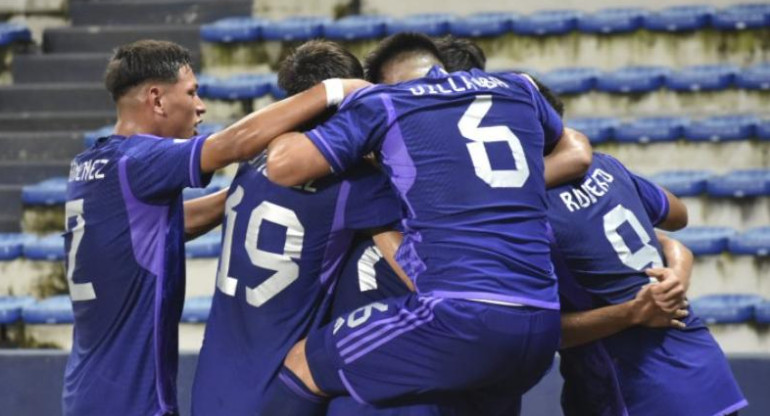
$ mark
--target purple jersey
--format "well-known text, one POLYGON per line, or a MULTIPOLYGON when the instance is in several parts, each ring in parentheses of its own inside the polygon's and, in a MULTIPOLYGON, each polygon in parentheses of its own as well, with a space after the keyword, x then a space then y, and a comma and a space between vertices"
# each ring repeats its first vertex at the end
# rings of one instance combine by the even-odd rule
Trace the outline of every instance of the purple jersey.
POLYGON ((193 390, 193 413, 199 415, 250 415, 255 413, 268 386, 279 372, 286 354, 324 315, 325 299, 356 230, 385 226, 399 221, 401 213, 397 198, 385 176, 363 161, 343 176, 329 176, 298 187, 288 188, 272 184, 265 175, 265 156, 261 155, 249 163, 242 164, 230 188, 226 206, 223 249, 218 272, 216 289, 196 372, 193 390))
POLYGON ((514 74, 493 76, 481 71, 447 73, 435 66, 424 78, 398 84, 372 86, 357 92, 344 101, 336 115, 326 123, 309 132, 309 136, 337 173, 346 169, 371 150, 377 152, 401 199, 406 215, 404 222, 405 239, 395 256, 422 295, 449 297, 521 304, 558 310, 558 298, 546 234, 544 166, 543 153, 562 136, 562 121, 527 79, 514 74))
POLYGON ((67 275, 75 318, 73 348, 66 368, 63 396, 64 415, 128 414, 145 415, 160 414, 177 411, 176 387, 178 342, 178 325, 183 305, 185 285, 183 187, 204 187, 211 178, 200 171, 200 154, 205 137, 196 137, 189 140, 174 140, 145 135, 113 136, 99 139, 93 147, 77 156, 72 162, 67 192, 65 245, 67 252, 67 275))

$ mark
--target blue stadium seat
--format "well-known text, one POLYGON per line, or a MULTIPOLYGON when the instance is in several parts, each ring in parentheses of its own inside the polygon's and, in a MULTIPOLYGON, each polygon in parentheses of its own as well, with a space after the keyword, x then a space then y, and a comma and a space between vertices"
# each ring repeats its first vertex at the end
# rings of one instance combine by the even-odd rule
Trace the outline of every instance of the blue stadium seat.
POLYGON ((27 185, 22 188, 22 201, 25 205, 42 206, 60 205, 66 203, 66 190, 68 178, 64 177, 56 177, 45 180, 33 185, 27 185))
POLYGON ((650 177, 652 181, 665 188, 674 194, 679 197, 697 196, 706 192, 707 188, 707 181, 714 174, 708 171, 698 170, 685 170, 683 171, 675 171, 661 172, 650 177))
POLYGON ((335 40, 346 40, 350 41, 355 40, 374 39, 379 38, 385 35, 386 25, 390 19, 384 16, 372 15, 360 15, 356 16, 350 16, 328 23, 324 27, 324 37, 335 40))
POLYGON ((265 40, 290 41, 302 41, 321 37, 323 33, 323 28, 325 24, 331 22, 331 18, 316 16, 297 16, 278 21, 270 21, 265 23, 262 27, 262 38, 265 40))
POLYGON ((515 33, 523 35, 535 35, 539 36, 548 35, 558 35, 565 34, 576 29, 578 19, 582 14, 576 10, 546 10, 539 11, 529 15, 523 16, 519 19, 512 22, 512 28, 515 33))
POLYGON ((196 297, 185 299, 181 321, 189 323, 205 323, 208 318, 213 297, 209 296, 203 296, 199 297, 196 297))
POLYGON ((755 306, 755 321, 758 323, 768 325, 766 324, 770 324, 770 300, 766 300, 761 303, 755 306))
POLYGON ((209 42, 218 43, 250 42, 261 39, 262 29, 269 21, 253 17, 232 17, 219 20, 209 24, 202 25, 200 29, 200 33, 202 40, 209 42))
POLYGON ((19 320, 22 315, 22 310, 25 306, 33 304, 36 300, 30 296, 15 297, 17 296, 0 296, 0 324, 11 324, 19 320))
POLYGON ((730 238, 738 233, 730 227, 719 227, 707 226, 695 227, 691 226, 677 232, 671 233, 670 236, 680 241, 692 251, 695 256, 714 255, 727 251, 730 238))
POLYGON ((28 242, 36 238, 34 235, 17 233, 0 233, 0 261, 11 261, 23 256, 24 250, 24 245, 28 242))
POLYGON ((695 314, 709 324, 721 324, 744 323, 754 320, 754 308, 764 300, 761 296, 750 294, 715 294, 711 295, 702 296, 692 301, 691 305, 695 314))
POLYGON ((389 35, 401 32, 416 32, 425 34, 429 36, 441 36, 449 33, 450 24, 455 18, 453 15, 444 13, 432 13, 428 14, 418 14, 407 16, 403 18, 392 20, 386 23, 386 33, 389 35))
POLYGON ((84 135, 84 147, 88 148, 92 147, 97 140, 102 137, 106 137, 112 134, 114 129, 114 125, 109 125, 98 129, 85 132, 84 135))
POLYGON ((721 90, 729 88, 733 84, 736 74, 741 70, 737 67, 732 65, 722 64, 706 65, 690 66, 674 72, 669 75, 666 80, 666 85, 669 89, 677 91, 706 91, 721 90))
POLYGON ((219 123, 202 123, 197 126, 197 131, 198 135, 203 135, 212 134, 222 130, 225 126, 219 123))
POLYGON ((623 142, 628 142, 645 143, 652 142, 673 141, 682 137, 683 128, 688 125, 689 121, 687 118, 679 117, 643 117, 620 125, 614 131, 614 137, 616 141, 623 142))
POLYGON ((739 255, 766 256, 770 253, 770 226, 752 228, 740 234, 732 236, 729 241, 729 251, 734 254, 739 255))
POLYGON ((28 259, 34 260, 55 261, 63 260, 65 256, 65 251, 64 238, 59 234, 54 234, 26 241, 24 245, 24 256, 28 259))
POLYGON ((744 69, 736 75, 736 85, 743 89, 756 90, 770 90, 770 62, 764 62, 744 69))
POLYGON ((205 98, 225 100, 248 100, 262 97, 271 92, 271 83, 270 74, 242 74, 223 79, 219 79, 208 84, 206 88, 205 98))
POLYGON ((488 12, 475 14, 462 18, 456 19, 450 22, 449 29, 452 35, 460 37, 492 37, 499 36, 512 31, 513 23, 522 17, 518 14, 509 12, 488 12))
POLYGON ((684 136, 691 141, 729 141, 747 139, 755 136, 755 128, 759 121, 757 117, 752 115, 721 115, 693 121, 684 128, 684 136))
POLYGON ((605 74, 597 80, 597 86, 599 90, 617 93, 637 93, 654 91, 661 87, 664 83, 666 77, 670 71, 668 68, 656 66, 628 66, 605 74))
POLYGON ((704 5, 686 5, 682 6, 674 6, 650 13, 644 20, 644 25, 646 29, 653 31, 662 31, 675 32, 696 31, 707 27, 711 22, 711 17, 716 11, 715 7, 704 5))
POLYGON ((0 46, 8 45, 14 42, 28 42, 32 39, 30 30, 24 25, 16 23, 0 23, 0 46))
POLYGON ((623 33, 635 31, 642 27, 645 17, 648 13, 645 9, 633 7, 625 8, 606 8, 590 14, 586 14, 579 17, 577 26, 580 31, 586 33, 602 33, 606 34, 615 33, 623 33))
POLYGON ((205 97, 207 90, 207 88, 212 82, 216 82, 217 78, 213 76, 209 75, 201 74, 195 74, 198 82, 198 88, 197 92, 200 97, 205 97))
POLYGON ((68 295, 57 295, 23 307, 22 313, 22 317, 25 323, 30 324, 65 324, 74 322, 74 315, 72 309, 72 303, 68 295))
POLYGON ((221 249, 221 232, 215 231, 206 234, 188 242, 185 245, 185 254, 187 258, 216 258, 220 255, 221 249))
POLYGON ((551 89, 558 94, 578 94, 587 92, 591 90, 595 87, 597 78, 601 77, 601 71, 595 68, 577 67, 572 68, 562 68, 550 71, 543 75, 540 80, 551 89))
POLYGON ((592 144, 596 144, 605 142, 609 140, 613 137, 615 128, 617 128, 620 124, 620 120, 612 117, 587 117, 585 118, 578 118, 572 119, 567 122, 568 127, 574 128, 587 136, 592 144))
POLYGON ((277 78, 276 76, 273 80, 272 78, 270 84, 271 90, 271 94, 275 100, 281 100, 287 97, 287 92, 278 85, 277 78))
POLYGON ((756 126, 756 136, 760 139, 766 140, 770 140, 770 119, 764 119, 760 120, 756 126))
POLYGON ((710 178, 707 183, 707 191, 711 196, 720 197, 749 197, 770 195, 770 170, 758 169, 742 170, 733 171, 725 175, 717 176, 710 178))
POLYGON ((767 24, 768 15, 770 14, 770 4, 766 3, 755 3, 753 4, 740 4, 731 6, 718 10, 712 18, 712 24, 715 28, 723 30, 737 30, 761 28, 767 24))

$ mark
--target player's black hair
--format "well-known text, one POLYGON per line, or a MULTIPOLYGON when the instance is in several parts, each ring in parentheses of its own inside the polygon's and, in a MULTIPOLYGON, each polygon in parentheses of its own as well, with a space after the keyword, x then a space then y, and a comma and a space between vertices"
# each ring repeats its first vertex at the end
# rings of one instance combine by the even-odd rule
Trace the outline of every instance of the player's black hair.
POLYGON ((191 65, 191 54, 187 49, 173 42, 154 40, 140 40, 121 46, 116 49, 107 66, 104 76, 104 83, 106 88, 110 93, 114 101, 118 101, 128 90, 146 81, 156 81, 168 83, 177 83, 179 71, 182 67, 191 65))
POLYGON ((382 79, 382 69, 387 62, 401 54, 415 52, 426 53, 432 55, 444 67, 444 63, 442 55, 435 43, 427 36, 422 34, 409 32, 402 32, 390 36, 381 41, 375 49, 366 57, 364 66, 367 80, 374 83, 379 83, 382 79))
POLYGON ((534 82, 538 88, 541 94, 557 113, 562 118, 564 114, 564 104, 560 97, 555 93, 546 85, 533 76, 529 74, 527 74, 534 82))
POLYGON ((311 40, 299 46, 287 56, 281 64, 278 73, 278 84, 290 96, 306 90, 324 80, 332 78, 363 78, 364 74, 360 61, 351 53, 335 42, 324 40, 311 40))
POLYGON ((459 38, 448 35, 435 40, 435 43, 442 55, 445 68, 448 72, 463 71, 468 71, 474 68, 484 70, 486 63, 486 56, 483 50, 475 43, 467 39, 459 38))

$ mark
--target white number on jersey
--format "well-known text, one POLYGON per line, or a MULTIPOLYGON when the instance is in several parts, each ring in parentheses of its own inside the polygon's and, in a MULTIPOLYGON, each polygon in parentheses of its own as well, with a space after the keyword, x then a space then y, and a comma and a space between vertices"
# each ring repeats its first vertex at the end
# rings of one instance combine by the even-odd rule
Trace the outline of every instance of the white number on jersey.
POLYGON ((70 291, 70 295, 73 302, 78 301, 84 301, 96 299, 96 295, 92 283, 88 282, 84 283, 75 283, 73 280, 73 274, 75 269, 78 250, 82 240, 85 231, 84 206, 84 198, 66 202, 65 207, 65 225, 68 231, 72 233, 72 239, 68 256, 67 278, 70 291), (69 219, 75 216, 75 225, 71 229, 69 226, 69 219))
POLYGON ((357 264, 358 280, 360 291, 363 292, 377 289, 378 285, 377 286, 376 274, 374 266, 383 256, 380 250, 375 246, 370 246, 362 254, 357 264))
MULTIPOLYGON (((246 299, 249 304, 256 307, 261 306, 286 288, 299 277, 299 266, 294 260, 300 260, 304 236, 304 228, 294 211, 264 200, 260 205, 252 210, 249 219, 244 246, 251 262, 254 266, 274 271, 273 275, 255 287, 246 287, 246 299), (258 248, 260 226, 264 220, 286 227, 287 231, 283 252, 279 254, 265 251, 258 248)), ((217 282, 218 289, 227 295, 234 296, 237 288, 237 278, 229 276, 230 261, 233 236, 233 229, 236 223, 237 213, 234 208, 242 201, 244 193, 243 188, 239 186, 226 200, 227 229, 224 241, 217 282)))
POLYGON ((643 227, 634 213, 621 205, 617 205, 611 211, 604 215, 603 220, 605 236, 611 244, 622 263, 631 268, 640 271, 650 264, 654 267, 662 267, 663 263, 658 251, 651 243, 651 237, 643 227), (621 236, 618 231, 619 227, 627 221, 631 227, 640 239, 643 245, 639 250, 632 252, 621 236))
POLYGON ((458 127, 462 136, 474 142, 466 144, 476 175, 493 188, 515 188, 522 187, 528 178, 530 173, 524 151, 519 138, 506 126, 500 125, 496 126, 480 127, 481 122, 492 107, 492 95, 479 95, 468 108, 458 123, 458 127), (516 165, 516 169, 508 170, 493 170, 490 161, 485 144, 491 142, 507 142, 516 165))

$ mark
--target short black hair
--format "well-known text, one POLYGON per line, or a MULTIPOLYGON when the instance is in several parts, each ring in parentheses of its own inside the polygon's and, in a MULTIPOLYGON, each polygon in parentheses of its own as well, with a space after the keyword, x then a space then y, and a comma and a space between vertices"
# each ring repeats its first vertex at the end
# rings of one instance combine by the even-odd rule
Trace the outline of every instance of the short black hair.
MULTIPOLYGON (((532 79, 539 90, 541 94, 557 113, 561 117, 563 117, 565 107, 563 102, 559 96, 555 93, 546 85, 530 74, 525 74, 532 79)), ((516 72, 521 74, 523 72, 516 72)))
POLYGON ((185 66, 191 66, 191 55, 189 50, 173 42, 157 40, 141 40, 123 45, 116 49, 107 66, 104 76, 105 87, 110 93, 114 101, 118 101, 129 89, 146 81, 156 81, 174 83, 178 80, 179 70, 185 66))
POLYGON ((278 84, 290 96, 306 90, 324 80, 332 78, 363 78, 363 69, 359 60, 351 53, 335 42, 324 40, 311 40, 301 45, 294 50, 282 61, 278 73, 278 84))
POLYGON ((442 55, 443 60, 445 64, 445 68, 448 72, 463 71, 468 71, 475 68, 476 69, 484 70, 486 65, 486 56, 482 48, 475 43, 467 39, 458 38, 448 35, 441 38, 436 39, 435 43, 442 55))
POLYGON ((423 34, 410 32, 402 32, 390 36, 381 41, 375 49, 366 57, 364 66, 367 80, 373 83, 381 83, 383 66, 389 61, 400 54, 412 52, 422 52, 430 54, 444 66, 443 57, 435 43, 427 36, 423 34))

